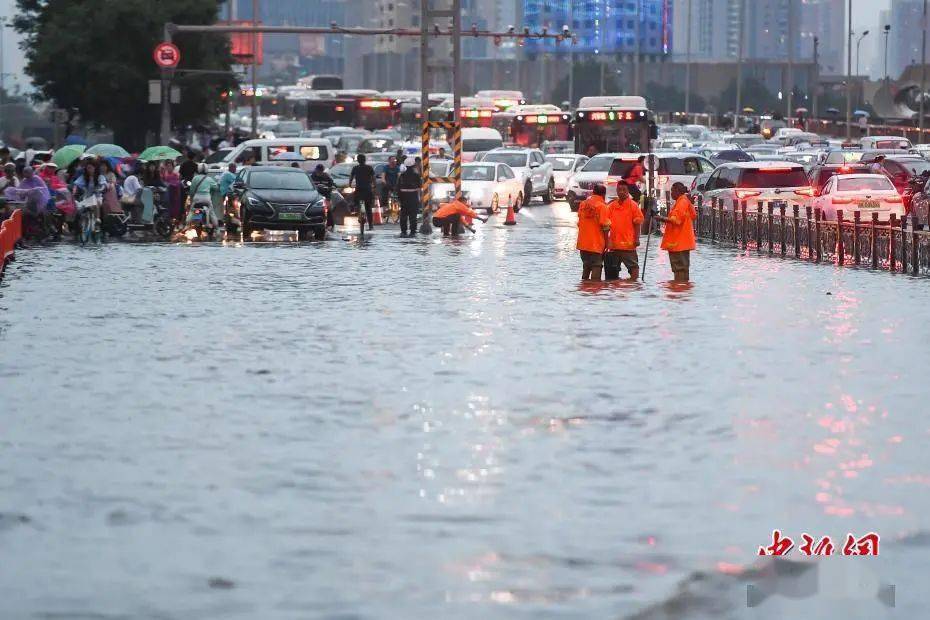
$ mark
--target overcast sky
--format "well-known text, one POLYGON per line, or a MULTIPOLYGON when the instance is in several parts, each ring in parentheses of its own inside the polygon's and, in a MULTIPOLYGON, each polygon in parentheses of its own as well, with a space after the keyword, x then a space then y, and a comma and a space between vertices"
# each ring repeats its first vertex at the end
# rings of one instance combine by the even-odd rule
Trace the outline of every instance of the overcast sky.
MULTIPOLYGON (((18 46, 18 39, 10 29, 5 29, 3 40, 3 71, 12 75, 6 75, 5 83, 11 90, 16 83, 26 87, 26 79, 23 73, 23 64, 22 53, 18 46)), ((889 8, 891 0, 852 0, 853 6, 853 26, 855 30, 873 29, 877 31, 880 11, 889 8)), ((868 54, 863 47, 862 58, 862 65, 863 73, 870 70, 873 64, 878 67, 879 50, 873 45, 868 54)), ((12 16, 14 10, 15 0, 0 0, 0 15, 12 16)), ((881 37, 875 37, 873 41, 878 41, 881 37)), ((259 0, 265 2, 270 0, 259 0)))

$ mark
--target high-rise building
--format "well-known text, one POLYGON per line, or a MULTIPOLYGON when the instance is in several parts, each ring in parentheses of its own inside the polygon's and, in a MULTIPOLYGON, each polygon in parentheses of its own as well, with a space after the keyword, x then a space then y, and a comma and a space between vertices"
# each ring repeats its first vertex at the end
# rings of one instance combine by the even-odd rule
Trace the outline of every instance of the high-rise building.
MULTIPOLYGON (((575 0, 523 0, 523 25, 533 31, 539 31, 545 26, 551 33, 560 30, 567 24, 578 38, 573 51, 577 53, 604 54, 632 53, 639 49, 641 54, 653 56, 664 56, 670 53, 672 48, 672 0, 588 0, 582 3, 575 0)), ((544 41, 529 39, 526 44, 527 51, 544 51, 548 53, 569 52, 568 42, 559 45, 550 40, 544 41)))
POLYGON ((814 38, 818 40, 818 61, 821 73, 829 75, 846 74, 846 35, 847 21, 845 0, 799 0, 798 20, 799 28, 795 58, 807 59, 813 57, 814 49, 814 38))
POLYGON ((890 77, 897 78, 910 64, 920 64, 922 53, 922 35, 921 26, 923 19, 923 0, 892 0, 889 21, 891 27, 890 34, 888 67, 890 77))

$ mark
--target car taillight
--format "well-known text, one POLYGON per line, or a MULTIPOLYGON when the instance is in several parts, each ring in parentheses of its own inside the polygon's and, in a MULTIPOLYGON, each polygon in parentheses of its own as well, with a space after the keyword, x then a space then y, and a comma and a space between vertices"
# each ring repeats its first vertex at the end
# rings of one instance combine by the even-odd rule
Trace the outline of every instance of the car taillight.
POLYGON ((743 200, 759 196, 763 192, 755 190, 738 189, 735 190, 735 194, 738 199, 743 200))
POLYGON ((811 187, 807 187, 805 188, 801 188, 794 190, 796 194, 800 195, 809 196, 814 196, 818 194, 815 189, 811 187))

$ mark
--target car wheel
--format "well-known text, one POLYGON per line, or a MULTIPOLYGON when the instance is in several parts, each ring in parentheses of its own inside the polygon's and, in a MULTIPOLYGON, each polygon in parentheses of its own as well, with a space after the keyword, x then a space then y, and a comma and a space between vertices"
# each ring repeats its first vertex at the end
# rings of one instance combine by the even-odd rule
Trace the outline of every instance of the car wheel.
POLYGON ((528 182, 527 183, 524 188, 522 206, 528 206, 532 198, 532 184, 528 182))
POLYGON ((544 204, 551 204, 554 200, 554 180, 550 178, 547 188, 546 193, 542 197, 544 204))
POLYGON ((317 227, 313 229, 313 235, 315 240, 321 241, 325 240, 326 236, 326 230, 325 226, 320 226, 322 227, 317 227))
POLYGON ((301 228, 297 230, 298 241, 301 242, 310 240, 310 235, 311 231, 305 228, 301 228))
POLYGON ((241 223, 240 230, 242 236, 243 242, 250 242, 252 239, 252 235, 253 229, 248 220, 243 219, 241 223))

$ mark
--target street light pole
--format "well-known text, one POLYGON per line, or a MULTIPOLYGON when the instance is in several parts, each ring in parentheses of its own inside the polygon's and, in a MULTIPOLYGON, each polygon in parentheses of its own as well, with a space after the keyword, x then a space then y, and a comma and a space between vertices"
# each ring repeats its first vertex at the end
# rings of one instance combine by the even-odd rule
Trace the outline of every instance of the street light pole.
POLYGON ((883 29, 884 39, 884 79, 887 83, 888 79, 888 51, 889 35, 891 27, 891 24, 886 24, 883 29))
MULTIPOLYGON (((251 98, 251 137, 256 138, 258 134, 258 116, 257 93, 257 69, 258 51, 257 49, 258 35, 253 32, 251 44, 252 57, 251 78, 252 97, 251 98)), ((253 27, 258 27, 258 10, 259 4, 258 0, 252 0, 252 17, 253 27)))
POLYGON ((787 56, 787 70, 786 119, 790 119, 793 111, 792 107, 793 101, 793 71, 794 49, 794 0, 788 0, 788 26, 787 41, 788 45, 787 56))
POLYGON ((919 126, 918 143, 922 144, 924 141, 924 126, 925 122, 924 118, 925 106, 926 80, 926 62, 927 30, 928 0, 924 0, 921 25, 922 35, 921 75, 921 86, 919 106, 919 126))
POLYGON ((742 71, 744 38, 746 10, 746 0, 741 0, 740 7, 738 42, 738 54, 736 84, 736 106, 734 111, 733 126, 734 132, 738 133, 739 129, 739 117, 742 107, 742 71))
MULTIPOLYGON (((574 46, 570 46, 569 53, 569 71, 568 90, 569 110, 573 109, 574 103, 574 68, 575 64, 574 59, 574 46)), ((569 6, 568 18, 569 28, 573 31, 574 27, 573 12, 573 3, 570 1, 569 6)))
POLYGON ((860 67, 859 63, 860 55, 860 46, 863 39, 869 34, 870 30, 866 30, 857 38, 856 49, 856 76, 858 77, 860 74, 860 67))
POLYGON ((692 34, 692 0, 688 0, 687 9, 687 28, 688 26, 687 37, 686 66, 685 95, 685 111, 686 119, 690 122, 691 81, 691 56, 692 34))
POLYGON ((853 35, 852 24, 852 0, 848 0, 848 19, 847 42, 847 64, 846 93, 847 104, 846 108, 846 141, 850 143, 852 136, 851 128, 852 106, 852 39, 853 35))

